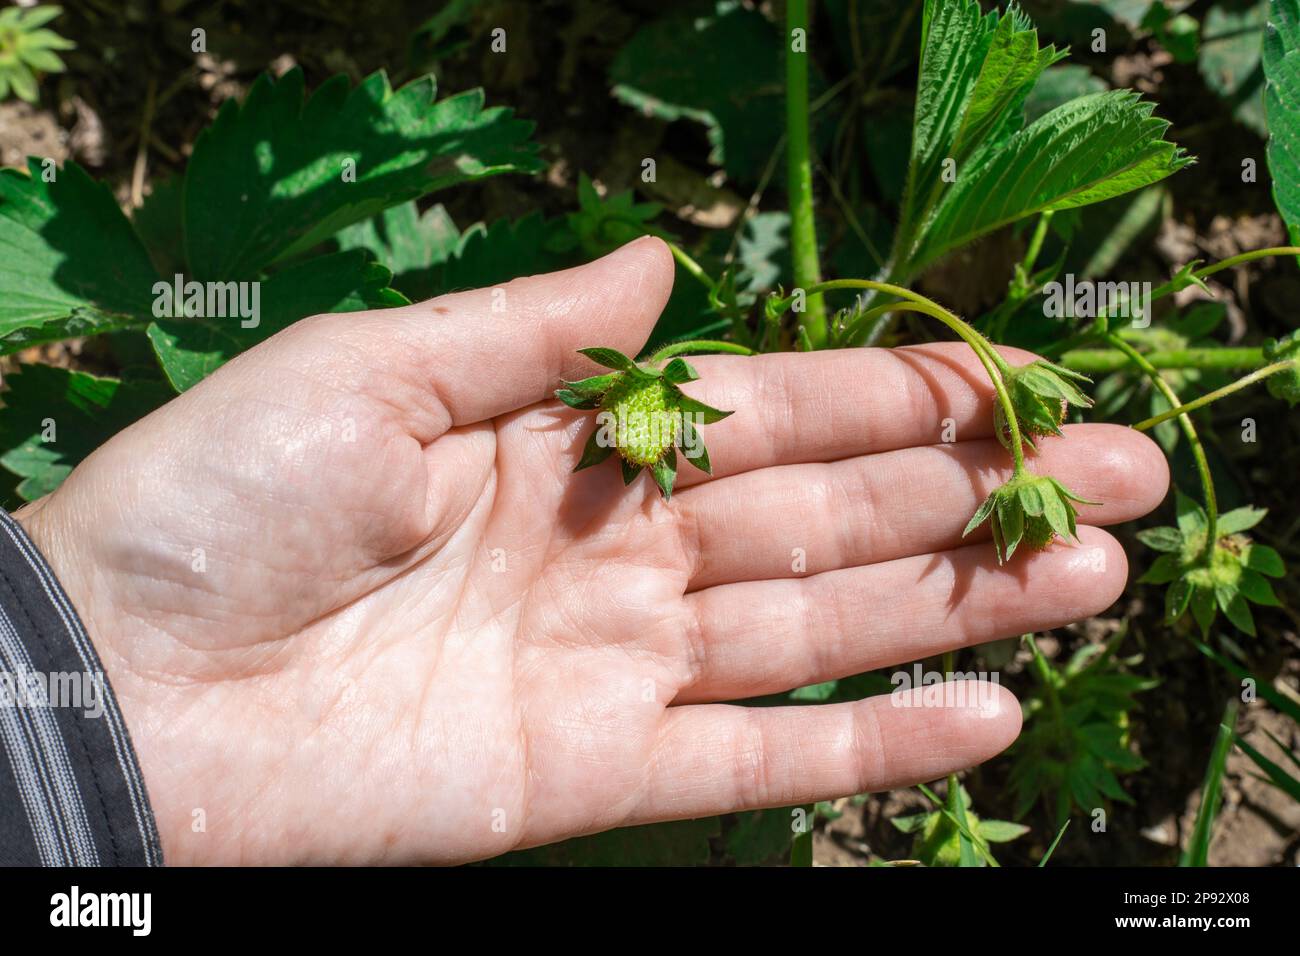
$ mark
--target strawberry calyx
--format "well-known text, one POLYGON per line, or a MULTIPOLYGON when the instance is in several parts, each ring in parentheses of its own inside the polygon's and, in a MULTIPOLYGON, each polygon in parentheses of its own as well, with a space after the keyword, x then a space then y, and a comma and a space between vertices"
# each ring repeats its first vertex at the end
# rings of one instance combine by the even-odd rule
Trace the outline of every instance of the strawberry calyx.
POLYGON ((614 371, 564 384, 554 395, 572 408, 598 410, 596 430, 591 434, 574 472, 600 463, 617 451, 621 461, 624 484, 629 484, 645 469, 649 469, 664 498, 670 500, 675 482, 679 450, 689 463, 711 475, 711 465, 697 426, 717 422, 733 413, 711 407, 682 393, 678 385, 698 379, 698 374, 688 362, 678 356, 659 369, 652 363, 639 364, 616 350, 605 348, 585 348, 578 352, 614 371))

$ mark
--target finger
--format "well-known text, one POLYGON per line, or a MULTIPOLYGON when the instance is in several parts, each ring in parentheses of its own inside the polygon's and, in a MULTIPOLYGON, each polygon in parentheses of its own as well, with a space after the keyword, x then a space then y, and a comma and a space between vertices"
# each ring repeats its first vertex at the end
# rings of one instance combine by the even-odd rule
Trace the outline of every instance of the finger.
MULTIPOLYGON (((1008 454, 994 438, 918 447, 820 464, 789 465, 752 471, 687 490, 674 499, 675 516, 687 531, 681 537, 693 547, 692 590, 727 582, 787 577, 885 561, 954 548, 962 542, 962 531, 980 503, 1012 474, 1008 454)), ((1094 526, 1133 520, 1158 506, 1167 492, 1168 468, 1162 450, 1142 434, 1125 427, 1105 424, 1066 425, 1066 439, 1044 439, 1030 465, 1037 473, 1054 475, 1079 496, 1102 503, 1097 506, 1079 505, 1081 518, 1094 526)), ((970 541, 988 537, 984 526, 970 541)))
MULTIPOLYGON (((776 353, 752 357, 708 356, 690 358, 702 377, 684 388, 696 399, 736 414, 702 430, 715 478, 778 464, 829 461, 862 454, 992 435, 993 391, 986 372, 969 347, 961 343, 935 343, 891 349, 849 349, 802 353, 776 353)), ((693 468, 683 468, 678 475, 682 487, 708 479, 693 468)), ((1036 357, 1016 349, 999 349, 1008 360, 1020 365, 1036 357)))
POLYGON ((725 705, 702 705, 669 708, 659 738, 648 793, 633 822, 705 816, 738 810, 790 806, 861 793, 894 789, 938 778, 985 761, 1008 747, 1020 731, 1021 710, 1013 695, 995 683, 963 681, 944 686, 945 694, 923 696, 917 691, 834 705, 760 708, 725 705))
POLYGON ((1104 611, 1121 595, 1127 579, 1127 563, 1123 549, 1107 532, 1081 526, 1079 542, 1059 543, 1044 551, 1017 553, 1008 564, 998 565, 992 545, 983 542, 946 552, 827 572, 806 578, 725 584, 688 595, 692 677, 675 702, 739 699, 826 681, 999 638, 1058 627, 1104 611))
POLYGON ((376 312, 320 316, 289 330, 296 335, 326 336, 347 360, 343 388, 375 390, 400 411, 412 433, 426 444, 452 427, 482 421, 550 397, 562 380, 597 374, 602 370, 575 350, 592 346, 611 347, 635 356, 648 337, 672 289, 674 265, 666 245, 657 238, 643 237, 596 261, 564 271, 516 279, 496 287, 448 294, 424 302, 376 312))

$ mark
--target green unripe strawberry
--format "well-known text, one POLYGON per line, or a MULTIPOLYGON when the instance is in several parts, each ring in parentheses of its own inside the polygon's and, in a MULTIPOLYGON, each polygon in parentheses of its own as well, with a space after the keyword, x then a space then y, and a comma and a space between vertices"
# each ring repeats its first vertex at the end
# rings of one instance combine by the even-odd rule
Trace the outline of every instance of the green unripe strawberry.
POLYGON ((574 471, 596 465, 616 451, 621 459, 625 484, 630 484, 644 468, 649 468, 665 499, 672 496, 679 449, 694 466, 709 474, 712 467, 696 426, 722 420, 733 412, 718 410, 683 394, 678 385, 699 378, 693 367, 680 358, 674 358, 661 369, 638 364, 614 349, 589 348, 578 351, 614 372, 566 383, 555 396, 572 408, 600 410, 595 428, 574 471))
POLYGON ((988 519, 1000 564, 1009 560, 1022 542, 1037 550, 1044 548, 1058 536, 1077 538, 1076 525, 1077 512, 1072 502, 1095 504, 1072 493, 1053 477, 1035 475, 1026 471, 1015 476, 988 496, 966 527, 963 538, 988 519))
MULTIPOLYGON (((1023 366, 1013 367, 1002 374, 1021 435, 1032 448, 1034 438, 1049 435, 1060 435, 1069 404, 1089 408, 1093 403, 1070 379, 1085 382, 1090 381, 1087 377, 1041 359, 1023 366)), ((1004 445, 1010 444, 1010 429, 1000 403, 995 410, 996 433, 1004 445)))
POLYGON ((615 384, 602 398, 600 408, 611 417, 616 447, 621 457, 632 464, 647 467, 655 465, 677 443, 681 416, 674 406, 672 392, 677 390, 660 378, 627 377, 615 384))

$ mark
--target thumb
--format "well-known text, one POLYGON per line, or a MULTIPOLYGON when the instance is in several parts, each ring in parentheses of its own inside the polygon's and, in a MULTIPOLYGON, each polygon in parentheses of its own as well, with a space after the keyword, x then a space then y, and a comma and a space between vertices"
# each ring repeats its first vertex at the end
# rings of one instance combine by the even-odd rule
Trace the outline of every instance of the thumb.
POLYGON ((400 387, 405 394, 399 404, 408 410, 411 429, 427 442, 450 427, 479 422, 547 398, 562 379, 594 374, 598 370, 576 349, 604 345, 633 355, 644 345, 671 292, 675 266, 665 242, 647 235, 595 261, 563 271, 517 279, 495 287, 447 294, 427 301, 376 312, 321 316, 333 337, 344 339, 352 359, 381 373, 387 388, 400 387))

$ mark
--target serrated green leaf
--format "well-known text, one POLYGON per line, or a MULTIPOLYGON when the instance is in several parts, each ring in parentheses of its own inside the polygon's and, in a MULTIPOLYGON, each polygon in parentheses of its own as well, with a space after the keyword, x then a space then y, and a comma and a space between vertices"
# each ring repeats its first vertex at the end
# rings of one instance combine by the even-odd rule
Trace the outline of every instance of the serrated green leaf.
POLYGON ((351 224, 366 220, 389 207, 453 185, 504 172, 539 170, 536 147, 527 141, 532 127, 501 108, 483 109, 483 91, 469 91, 434 103, 434 80, 426 76, 393 91, 384 72, 373 73, 354 88, 342 74, 326 82, 308 99, 301 69, 294 69, 277 79, 265 73, 256 80, 242 104, 227 100, 213 124, 198 136, 185 178, 186 256, 194 277, 204 280, 250 279, 273 262, 311 248, 351 224))
POLYGON ((0 354, 6 354, 35 344, 108 331, 146 322, 152 317, 153 285, 158 277, 141 242, 106 187, 96 183, 74 162, 48 172, 40 160, 30 159, 27 174, 13 169, 0 170, 0 354))
POLYGON ((1179 148, 1161 138, 1170 124, 1152 116, 1153 106, 1130 91, 1118 90, 1084 96, 1051 111, 1011 137, 1005 144, 974 157, 944 192, 922 236, 908 252, 908 262, 919 271, 956 248, 1009 223, 1040 212, 1075 208, 1104 200, 1156 183, 1192 162, 1179 148))
POLYGON ((18 372, 6 376, 7 390, 0 394, 0 465, 22 479, 16 490, 25 500, 33 500, 56 489, 73 467, 112 436, 167 401, 172 395, 163 383, 150 381, 130 383, 46 365, 22 365, 18 372))
POLYGON ((387 269, 369 260, 368 253, 360 249, 312 258, 277 272, 260 284, 260 309, 256 326, 244 328, 241 316, 157 319, 146 330, 156 355, 169 381, 178 392, 192 387, 231 358, 300 319, 313 314, 354 311, 392 306, 406 301, 386 287, 391 275, 387 269))
POLYGON ((432 297, 439 290, 435 268, 448 261, 460 248, 461 234, 442 204, 434 205, 421 215, 414 200, 391 207, 369 220, 353 224, 340 231, 335 237, 341 251, 360 247, 369 250, 377 261, 393 272, 392 286, 414 302, 432 297))

